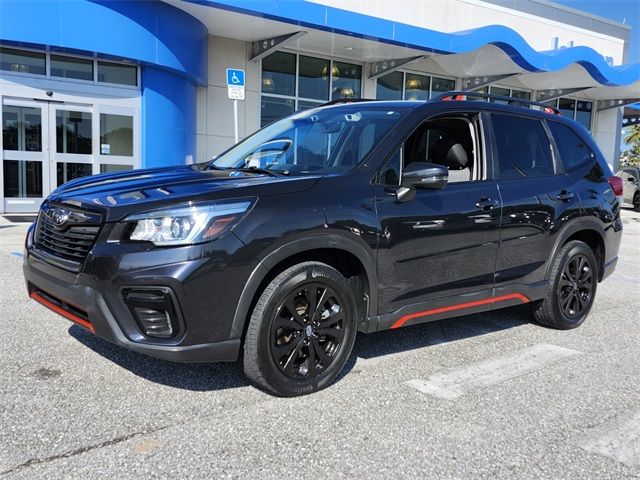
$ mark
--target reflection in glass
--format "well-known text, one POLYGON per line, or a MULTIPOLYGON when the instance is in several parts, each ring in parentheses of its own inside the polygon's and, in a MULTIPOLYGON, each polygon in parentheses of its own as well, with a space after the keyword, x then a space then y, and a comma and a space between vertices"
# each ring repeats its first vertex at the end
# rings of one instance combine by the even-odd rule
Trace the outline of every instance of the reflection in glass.
POLYGON ((112 114, 100 114, 100 155, 133 156, 133 117, 129 116, 112 114))
POLYGON ((401 100, 402 98, 403 72, 393 72, 377 79, 376 95, 376 99, 381 100, 401 100))
POLYGON ((591 128, 592 106, 592 102, 588 101, 580 101, 580 99, 577 103, 576 114, 575 120, 584 126, 588 130, 592 129, 591 128))
POLYGON ((455 90, 455 81, 451 79, 448 79, 436 77, 432 77, 432 89, 431 87, 432 97, 439 93, 443 93, 448 91, 455 90))
POLYGON ((137 67, 133 65, 129 65, 98 61, 98 81, 106 83, 118 84, 136 86, 137 84, 137 67))
POLYGON ((42 151, 42 120, 40 108, 3 105, 2 110, 3 146, 3 150, 26 151, 42 151))
POLYGON ((5 198, 28 197, 38 198, 43 196, 42 162, 36 161, 29 161, 3 160, 4 186, 4 194, 5 198))
POLYGON ((0 47, 0 70, 18 73, 25 73, 43 75, 46 73, 45 66, 45 54, 43 53, 19 50, 10 48, 0 47))
MULTIPOLYGON (((329 96, 329 91, 330 61, 322 59, 304 56, 300 55, 299 60, 298 97, 322 100, 328 100, 329 96)), ((333 72, 334 77, 341 74, 335 66, 333 72)))
POLYGON ((334 61, 332 71, 333 78, 332 81, 332 99, 343 98, 360 98, 361 94, 362 66, 347 63, 334 61))
POLYGON ((51 60, 51 65, 50 67, 52 76, 93 81, 93 60, 56 55, 52 54, 50 58, 51 60))
POLYGON ((71 180, 92 174, 92 164, 64 162, 59 162, 56 164, 57 184, 59 186, 71 180))
POLYGON ((324 103, 320 102, 315 102, 311 101, 299 100, 298 102, 298 106, 297 111, 300 111, 318 107, 322 105, 324 103))
POLYGON ((290 53, 281 52, 277 52, 265 57, 262 61, 262 93, 295 96, 295 55, 290 53))
POLYGON ((575 100, 567 98, 560 98, 558 104, 558 108, 563 115, 571 119, 575 118, 574 117, 575 107, 575 100))
POLYGON ((405 80, 405 100, 429 100, 430 77, 426 76, 409 73, 407 73, 405 80))
POLYGON ((56 149, 57 153, 81 154, 92 154, 92 118, 91 113, 74 111, 57 110, 56 115, 56 149))
POLYGON ((127 170, 132 170, 134 166, 130 165, 126 165, 106 164, 101 164, 100 167, 100 173, 108 173, 127 170))
POLYGON ((293 99, 280 98, 265 96, 263 95, 261 99, 261 126, 265 126, 276 120, 284 117, 294 112, 294 107, 295 103, 293 99))

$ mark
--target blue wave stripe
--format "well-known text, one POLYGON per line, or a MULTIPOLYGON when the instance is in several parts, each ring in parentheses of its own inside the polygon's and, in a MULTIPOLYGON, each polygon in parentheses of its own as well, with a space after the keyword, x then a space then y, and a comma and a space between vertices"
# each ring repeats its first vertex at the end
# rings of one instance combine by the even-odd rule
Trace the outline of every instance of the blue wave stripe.
POLYGON ((581 65, 599 84, 611 86, 624 86, 640 81, 640 64, 631 64, 611 67, 598 52, 588 47, 573 47, 550 51, 536 51, 516 32, 508 27, 496 25, 452 33, 440 32, 326 6, 302 0, 182 0, 189 2, 288 23, 304 28, 310 28, 412 48, 432 53, 450 54, 471 52, 485 45, 490 44, 497 46, 520 67, 530 72, 552 72, 561 70, 574 63, 581 65))

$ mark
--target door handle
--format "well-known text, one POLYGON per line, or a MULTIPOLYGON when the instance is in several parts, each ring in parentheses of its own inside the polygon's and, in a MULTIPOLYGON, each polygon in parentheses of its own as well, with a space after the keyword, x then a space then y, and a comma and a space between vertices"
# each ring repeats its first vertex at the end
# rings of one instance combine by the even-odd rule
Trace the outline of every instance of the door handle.
POLYGON ((479 201, 475 204, 477 208, 478 208, 484 211, 488 211, 492 210, 494 206, 498 205, 498 202, 488 197, 481 197, 479 201))
POLYGON ((567 190, 563 190, 556 196, 557 200, 561 201, 566 202, 574 198, 574 196, 573 192, 565 191, 567 190))

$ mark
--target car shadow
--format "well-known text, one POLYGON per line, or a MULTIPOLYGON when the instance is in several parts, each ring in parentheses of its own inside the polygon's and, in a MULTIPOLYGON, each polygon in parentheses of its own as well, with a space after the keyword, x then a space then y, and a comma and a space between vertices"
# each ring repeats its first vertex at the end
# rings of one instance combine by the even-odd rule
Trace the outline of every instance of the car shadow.
MULTIPOLYGON (((358 334, 354 349, 345 367, 336 381, 339 381, 356 367, 358 359, 370 360, 405 352, 415 351, 442 344, 493 333, 527 324, 532 317, 525 307, 518 306, 491 312, 470 315, 369 334, 358 334)), ((140 377, 156 383, 182 389, 196 391, 212 391, 236 388, 251 385, 243 374, 240 362, 230 363, 190 364, 170 362, 131 351, 100 338, 73 324, 67 332, 76 340, 108 360, 140 377)))

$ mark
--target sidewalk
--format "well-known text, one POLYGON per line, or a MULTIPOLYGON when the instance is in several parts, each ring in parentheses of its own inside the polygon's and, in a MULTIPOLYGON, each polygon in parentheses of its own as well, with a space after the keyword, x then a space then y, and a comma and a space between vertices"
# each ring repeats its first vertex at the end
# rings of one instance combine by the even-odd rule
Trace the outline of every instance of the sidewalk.
POLYGON ((8 220, 5 216, 0 216, 0 254, 10 254, 19 257, 23 256, 24 242, 27 229, 31 222, 16 222, 8 220))

